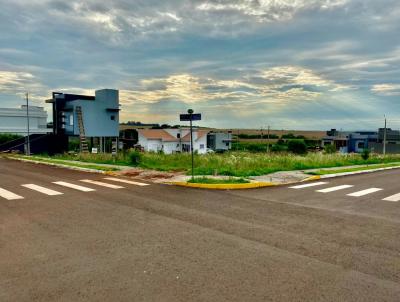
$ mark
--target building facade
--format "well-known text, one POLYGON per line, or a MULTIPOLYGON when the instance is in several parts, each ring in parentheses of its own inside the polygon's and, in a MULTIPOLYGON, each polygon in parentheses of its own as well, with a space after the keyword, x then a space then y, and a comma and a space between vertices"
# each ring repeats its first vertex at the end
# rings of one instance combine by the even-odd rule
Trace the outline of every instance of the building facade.
MULTIPOLYGON (((26 136, 28 131, 27 114, 27 106, 25 105, 18 108, 0 108, 0 133, 6 133, 22 135, 26 136)), ((28 112, 29 118, 29 130, 30 134, 47 134, 53 130, 47 128, 47 113, 43 107, 29 106, 28 112)))

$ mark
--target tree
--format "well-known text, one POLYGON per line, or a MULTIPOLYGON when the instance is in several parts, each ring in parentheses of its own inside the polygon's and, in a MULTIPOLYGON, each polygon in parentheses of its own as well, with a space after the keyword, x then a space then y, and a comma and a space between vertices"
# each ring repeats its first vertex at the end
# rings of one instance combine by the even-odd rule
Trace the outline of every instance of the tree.
POLYGON ((289 151, 295 154, 306 154, 307 152, 307 147, 304 141, 305 140, 290 140, 288 144, 288 151, 289 151))

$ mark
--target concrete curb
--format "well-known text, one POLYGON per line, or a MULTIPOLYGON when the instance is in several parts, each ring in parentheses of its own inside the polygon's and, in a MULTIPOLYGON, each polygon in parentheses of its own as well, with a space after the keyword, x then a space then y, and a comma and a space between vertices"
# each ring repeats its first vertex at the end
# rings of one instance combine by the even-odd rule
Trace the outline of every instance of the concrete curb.
POLYGON ((279 185, 275 183, 261 182, 250 183, 238 184, 205 184, 197 183, 177 182, 170 182, 167 184, 185 187, 196 188, 206 189, 223 190, 230 190, 247 189, 251 189, 265 187, 269 187, 279 185))
POLYGON ((398 167, 392 167, 380 168, 364 170, 349 172, 337 173, 321 175, 315 175, 308 178, 302 181, 309 181, 322 179, 333 178, 337 177, 353 175, 369 173, 383 171, 387 170, 400 169, 400 166, 396 166, 398 167))
POLYGON ((72 170, 86 172, 103 174, 113 176, 117 175, 112 171, 106 171, 89 168, 85 168, 81 167, 71 166, 58 163, 52 163, 29 159, 12 157, 5 157, 8 159, 37 164, 41 164, 58 167, 64 168, 72 170))

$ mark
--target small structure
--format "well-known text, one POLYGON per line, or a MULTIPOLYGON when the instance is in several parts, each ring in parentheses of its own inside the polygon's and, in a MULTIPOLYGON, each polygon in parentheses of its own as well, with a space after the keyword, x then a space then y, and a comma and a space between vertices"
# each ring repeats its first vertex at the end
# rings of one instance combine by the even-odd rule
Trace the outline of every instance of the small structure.
POLYGON ((222 152, 230 150, 232 146, 232 133, 230 132, 227 133, 223 132, 209 132, 207 136, 207 148, 217 152, 222 152))
MULTIPOLYGON (((19 108, 0 108, 0 133, 4 133, 15 134, 26 136, 28 127, 27 126, 27 107, 28 106, 24 105, 19 108)), ((47 128, 47 113, 43 107, 29 106, 28 110, 29 114, 29 122, 30 134, 46 134, 52 131, 47 128)))
POLYGON ((51 103, 53 107, 53 131, 55 135, 72 137, 79 136, 81 149, 82 152, 88 152, 88 144, 86 139, 90 137, 92 146, 98 146, 100 151, 106 151, 106 145, 111 145, 110 139, 114 142, 115 150, 118 144, 119 130, 119 94, 118 90, 108 89, 104 89, 95 91, 95 96, 68 94, 53 92, 53 98, 45 102, 51 103))

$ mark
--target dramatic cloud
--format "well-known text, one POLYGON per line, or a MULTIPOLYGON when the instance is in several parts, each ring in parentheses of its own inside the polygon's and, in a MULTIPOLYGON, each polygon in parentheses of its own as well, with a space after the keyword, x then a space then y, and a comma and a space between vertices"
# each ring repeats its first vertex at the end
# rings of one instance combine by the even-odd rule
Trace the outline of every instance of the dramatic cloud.
POLYGON ((400 96, 400 84, 377 84, 372 87, 371 91, 375 93, 387 96, 400 96))
MULTIPOLYGON (((313 129, 334 128, 371 129, 378 127, 383 113, 400 114, 398 103, 400 71, 400 44, 398 40, 400 4, 398 0, 160 0, 87 0, 83 1, 73 0, 0 0, 0 106, 18 106, 24 93, 28 90, 34 101, 42 104, 52 91, 93 94, 95 89, 116 88, 121 90, 122 120, 137 119, 150 122, 176 122, 177 113, 191 107, 204 113, 203 125, 231 127, 237 126, 258 127, 267 121, 277 128, 291 127, 313 129)), ((391 126, 400 127, 400 123, 391 126)))

